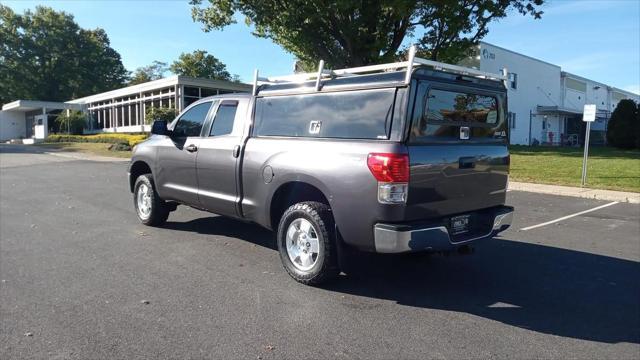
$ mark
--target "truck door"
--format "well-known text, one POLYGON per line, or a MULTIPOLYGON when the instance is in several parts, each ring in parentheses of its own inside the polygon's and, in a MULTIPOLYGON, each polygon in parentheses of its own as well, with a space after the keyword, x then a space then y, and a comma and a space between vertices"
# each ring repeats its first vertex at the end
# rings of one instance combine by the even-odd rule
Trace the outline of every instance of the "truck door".
POLYGON ((196 161, 197 165, 197 174, 199 186, 199 197, 201 206, 209 211, 222 215, 231 216, 239 216, 237 209, 239 191, 238 186, 238 175, 237 168, 239 160, 243 126, 247 106, 245 101, 231 100, 224 99, 218 106, 207 134, 202 138, 196 161))
POLYGON ((196 172, 196 159, 201 139, 203 125, 211 108, 212 101, 197 104, 187 109, 178 119, 174 125, 170 136, 166 137, 158 148, 157 163, 161 164, 156 171, 156 186, 161 197, 168 200, 174 200, 191 205, 198 205, 198 188, 196 172))

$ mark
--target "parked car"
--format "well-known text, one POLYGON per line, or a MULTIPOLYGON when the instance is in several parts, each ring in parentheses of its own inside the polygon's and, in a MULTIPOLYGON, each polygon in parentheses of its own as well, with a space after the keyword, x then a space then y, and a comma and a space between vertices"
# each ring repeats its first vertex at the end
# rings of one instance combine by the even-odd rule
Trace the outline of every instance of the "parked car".
POLYGON ((284 268, 297 281, 307 284, 318 284, 339 274, 338 254, 348 248, 381 253, 397 253, 423 251, 450 251, 473 241, 490 238, 510 226, 513 208, 505 205, 509 166, 506 89, 501 76, 441 64, 438 71, 427 61, 415 57, 412 61, 373 67, 303 74, 277 79, 255 79, 253 94, 229 94, 205 98, 190 105, 171 123, 154 121, 151 137, 134 149, 129 172, 129 181, 138 218, 146 225, 160 226, 179 204, 258 224, 276 232, 277 245, 284 268))

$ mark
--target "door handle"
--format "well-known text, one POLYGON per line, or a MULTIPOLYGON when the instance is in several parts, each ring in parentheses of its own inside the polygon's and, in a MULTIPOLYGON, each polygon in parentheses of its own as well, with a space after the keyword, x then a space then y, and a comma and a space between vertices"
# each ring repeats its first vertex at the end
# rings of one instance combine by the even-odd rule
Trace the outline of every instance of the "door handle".
POLYGON ((234 158, 238 158, 240 154, 240 145, 236 145, 233 150, 233 156, 234 158))
POLYGON ((192 144, 191 144, 189 145, 185 148, 188 152, 195 152, 199 149, 198 148, 196 145, 192 144))

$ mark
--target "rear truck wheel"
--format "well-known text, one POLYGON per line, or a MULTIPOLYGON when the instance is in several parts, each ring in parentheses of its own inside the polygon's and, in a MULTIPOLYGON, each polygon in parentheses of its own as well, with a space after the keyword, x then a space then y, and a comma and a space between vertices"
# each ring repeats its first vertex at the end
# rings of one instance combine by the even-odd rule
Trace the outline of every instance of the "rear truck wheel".
POLYGON ((165 201, 161 199, 156 191, 154 183, 151 174, 143 174, 136 179, 133 196, 135 210, 140 221, 144 224, 150 226, 159 226, 165 223, 168 217, 170 210, 165 201))
POLYGON ((292 278, 301 283, 308 285, 317 285, 336 277, 339 273, 335 243, 335 229, 333 217, 330 208, 325 204, 317 202, 302 202, 291 206, 285 211, 278 226, 277 237, 278 248, 283 266, 292 278))

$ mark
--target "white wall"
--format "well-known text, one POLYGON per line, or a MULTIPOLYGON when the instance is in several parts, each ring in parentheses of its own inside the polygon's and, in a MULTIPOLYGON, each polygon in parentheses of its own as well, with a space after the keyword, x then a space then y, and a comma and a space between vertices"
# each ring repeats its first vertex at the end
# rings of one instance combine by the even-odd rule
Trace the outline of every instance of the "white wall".
MULTIPOLYGON (((485 43, 481 43, 480 56, 480 70, 497 74, 501 69, 506 67, 509 72, 517 74, 517 89, 508 88, 508 110, 516 114, 516 127, 511 129, 511 144, 529 144, 529 127, 530 111, 535 115, 537 106, 561 106, 561 88, 560 84, 561 70, 559 66, 550 64, 485 43)), ((531 137, 542 141, 542 125, 543 117, 539 115, 532 118, 531 125, 531 137)), ((547 120, 551 127, 551 131, 561 132, 561 119, 556 116, 548 116, 547 120)))
POLYGON ((21 112, 7 111, 0 111, 0 141, 6 141, 11 139, 15 139, 26 136, 26 130, 25 113, 21 112))

